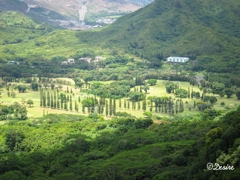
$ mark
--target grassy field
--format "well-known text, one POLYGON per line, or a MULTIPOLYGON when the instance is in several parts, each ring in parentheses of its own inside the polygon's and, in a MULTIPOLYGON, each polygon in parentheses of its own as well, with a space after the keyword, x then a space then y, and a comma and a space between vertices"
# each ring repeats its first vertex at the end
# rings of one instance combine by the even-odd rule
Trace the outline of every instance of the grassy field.
MULTIPOLYGON (((58 109, 48 108, 44 108, 40 107, 40 91, 33 91, 29 89, 24 93, 20 93, 16 90, 13 91, 17 94, 15 98, 8 96, 6 88, 2 89, 1 94, 0 103, 6 105, 10 105, 15 102, 24 103, 24 101, 28 111, 28 117, 36 117, 43 116, 43 114, 62 114, 60 113, 69 114, 75 114, 88 115, 88 113, 82 114, 82 104, 78 103, 79 111, 77 113, 74 109, 74 102, 76 101, 78 102, 78 98, 82 99, 93 96, 80 91, 82 90, 75 88, 73 80, 68 78, 62 78, 60 79, 71 82, 71 85, 62 85, 62 89, 58 93, 66 93, 66 89, 72 90, 73 94, 68 93, 68 95, 72 95, 73 109, 72 111, 68 110, 69 111, 58 109), (33 100, 34 104, 33 107, 29 107, 25 102, 29 99, 33 100)), ((172 97, 174 100, 174 94, 168 94, 165 89, 164 80, 158 80, 156 86, 150 86, 150 88, 146 95, 147 97, 151 96, 166 97, 172 97)), ((219 97, 218 95, 214 95, 217 97, 218 101, 215 103, 213 108, 219 110, 224 110, 227 106, 227 108, 231 108, 235 106, 240 104, 240 103, 234 95, 230 98, 224 97, 219 97), (225 106, 221 106, 221 102, 225 102, 225 106)), ((144 110, 133 110, 131 101, 130 103, 130 108, 125 110, 124 105, 124 100, 122 99, 121 108, 119 108, 119 100, 116 100, 116 112, 126 112, 136 117, 143 117, 144 110)), ((197 108, 193 108, 189 111, 187 107, 186 101, 193 106, 195 100, 197 102, 202 100, 198 99, 182 98, 185 106, 185 110, 182 114, 183 116, 190 115, 195 115, 199 112, 197 108)), ((197 86, 192 86, 187 82, 179 82, 175 81, 174 83, 178 83, 181 88, 187 90, 189 86, 191 90, 192 89, 197 92, 197 91, 201 93, 197 86)), ((167 114, 159 113, 155 113, 155 108, 153 108, 153 114, 161 116, 170 116, 167 114)), ((49 88, 44 90, 46 93, 48 90, 51 95, 55 92, 49 88)), ((113 81, 101 82, 104 84, 109 84, 113 81)), ((146 110, 148 111, 150 110, 149 103, 146 110)), ((108 115, 107 119, 111 118, 108 115)), ((207 95, 213 95, 212 93, 207 95)), ((142 101, 141 103, 140 103, 142 108, 142 101)), ((139 88, 141 87, 137 86, 139 90, 139 88)), ((131 90, 133 91, 133 87, 131 90)), ((105 111, 104 114, 105 116, 105 111)))
MULTIPOLYGON (((16 90, 13 91, 16 93, 16 97, 15 98, 11 97, 8 97, 7 90, 5 89, 4 88, 1 92, 1 104, 6 105, 10 105, 14 103, 15 102, 23 103, 24 101, 28 111, 28 117, 38 117, 43 115, 43 111, 44 109, 45 113, 58 113, 56 114, 64 113, 68 113, 75 114, 78 112, 72 111, 73 112, 69 111, 61 110, 49 108, 44 108, 40 107, 40 91, 33 91, 28 89, 25 93, 20 93, 16 90), (26 101, 29 99, 33 100, 34 104, 33 107, 29 107, 26 103, 26 101)), ((75 89, 74 86, 72 86, 62 85, 62 90, 59 91, 59 95, 61 93, 65 93, 67 87, 72 90, 74 94, 72 97, 73 105, 76 99, 77 101, 79 96, 82 98, 83 98, 87 96, 86 93, 82 93, 79 89, 75 89)), ((49 91, 50 94, 53 94, 55 90, 47 89, 43 91, 49 91)), ((80 109, 82 107, 79 107, 79 111, 80 109)))

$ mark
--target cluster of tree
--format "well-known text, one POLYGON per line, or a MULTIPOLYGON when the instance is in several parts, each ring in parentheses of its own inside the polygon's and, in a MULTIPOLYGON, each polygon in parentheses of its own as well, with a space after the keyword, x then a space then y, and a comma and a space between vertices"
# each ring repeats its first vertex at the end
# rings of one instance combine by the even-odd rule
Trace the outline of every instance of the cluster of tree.
POLYGON ((240 100, 240 89, 236 86, 231 86, 231 87, 224 85, 226 84, 216 82, 212 82, 212 83, 208 81, 204 80, 203 79, 200 83, 201 87, 200 88, 202 89, 203 93, 212 92, 213 94, 217 94, 221 97, 227 96, 227 98, 231 98, 234 93, 236 95, 238 100, 240 100))
POLYGON ((86 117, 77 115, 50 115, 32 121, 17 123, 17 122, 0 126, 0 137, 2 140, 0 144, 1 153, 0 174, 0 179, 38 179, 43 177, 47 180, 54 179, 84 179, 88 180, 93 179, 151 179, 155 180, 160 179, 199 179, 199 177, 206 179, 238 179, 240 166, 239 129, 240 116, 239 118, 240 107, 226 114, 217 121, 213 121, 212 119, 219 116, 221 112, 210 110, 206 110, 201 114, 200 119, 196 120, 192 117, 180 121, 176 120, 160 124, 154 124, 150 118, 136 119, 131 117, 121 118, 114 118, 110 121, 103 121, 100 116, 95 117, 93 116, 86 117), (221 171, 208 170, 206 166, 210 162, 217 163, 221 166, 233 166, 235 170, 221 171))
MULTIPOLYGON (((116 114, 116 101, 115 97, 114 99, 111 98, 108 100, 103 97, 101 97, 98 101, 96 98, 92 97, 90 98, 84 99, 82 102, 82 112, 85 113, 85 108, 87 108, 87 112, 90 113, 100 114, 103 115, 105 113, 106 116, 115 116, 116 114)), ((121 101, 120 99, 119 101, 121 101)))
POLYGON ((19 92, 22 93, 23 93, 27 90, 27 86, 25 85, 18 85, 17 87, 19 92))
MULTIPOLYGON (((49 108, 59 109, 63 109, 67 111, 68 110, 72 111, 73 110, 73 106, 72 95, 61 93, 54 91, 53 95, 52 93, 51 95, 49 91, 45 92, 42 88, 40 91, 40 107, 49 108)), ((79 109, 79 108, 78 104, 80 101, 80 97, 78 97, 78 102, 75 100, 74 105, 74 109, 77 113, 79 109)))
POLYGON ((91 84, 90 93, 96 95, 100 97, 111 98, 119 98, 126 97, 127 95, 130 91, 131 85, 132 87, 131 82, 127 83, 122 83, 121 81, 119 82, 115 82, 110 84, 106 84, 96 83, 91 84))
POLYGON ((149 79, 147 82, 148 84, 152 86, 156 85, 157 81, 156 79, 149 79))
POLYGON ((168 93, 174 93, 174 90, 179 88, 179 85, 176 83, 170 82, 172 81, 166 81, 168 82, 164 82, 167 94, 168 93))
POLYGON ((196 79, 195 77, 191 78, 187 75, 182 73, 183 74, 175 74, 163 73, 165 74, 161 74, 160 77, 160 78, 164 80, 175 81, 184 81, 188 82, 192 81, 194 85, 195 83, 196 85, 195 79, 196 79))
POLYGON ((118 56, 111 56, 106 58, 105 61, 106 65, 113 64, 118 64, 125 65, 129 62, 133 62, 134 60, 135 59, 124 56, 116 55, 118 56))
POLYGON ((6 105, 0 105, 0 120, 26 120, 28 118, 27 115, 27 110, 25 106, 20 104, 21 103, 15 102, 13 104, 8 106, 6 105))
POLYGON ((151 113, 153 110, 153 108, 155 108, 155 112, 158 113, 164 113, 172 115, 177 114, 183 112, 184 112, 184 104, 182 100, 183 99, 178 99, 174 101, 171 97, 165 97, 149 96, 148 98, 150 109, 149 109, 151 113))
POLYGON ((184 89, 176 89, 174 95, 175 93, 175 97, 180 98, 187 98, 188 96, 188 91, 184 89))

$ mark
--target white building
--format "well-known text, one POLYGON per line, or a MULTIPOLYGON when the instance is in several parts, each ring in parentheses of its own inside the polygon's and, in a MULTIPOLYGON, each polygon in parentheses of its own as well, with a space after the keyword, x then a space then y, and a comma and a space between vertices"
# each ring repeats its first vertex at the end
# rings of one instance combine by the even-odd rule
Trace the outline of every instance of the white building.
POLYGON ((19 65, 19 62, 13 61, 9 61, 8 64, 15 64, 19 65))
POLYGON ((67 63, 68 61, 68 64, 74 64, 75 63, 74 59, 68 59, 67 63))
POLYGON ((71 64, 75 64, 75 63, 74 59, 69 59, 66 61, 62 61, 61 64, 64 65, 71 64))
POLYGON ((102 61, 103 59, 103 57, 101 56, 96 56, 95 59, 95 61, 102 61))
POLYGON ((84 58, 79 58, 79 60, 85 61, 89 63, 92 61, 92 58, 82 57, 84 58))
POLYGON ((188 61, 189 59, 189 57, 168 57, 167 60, 167 62, 180 63, 184 63, 188 61))

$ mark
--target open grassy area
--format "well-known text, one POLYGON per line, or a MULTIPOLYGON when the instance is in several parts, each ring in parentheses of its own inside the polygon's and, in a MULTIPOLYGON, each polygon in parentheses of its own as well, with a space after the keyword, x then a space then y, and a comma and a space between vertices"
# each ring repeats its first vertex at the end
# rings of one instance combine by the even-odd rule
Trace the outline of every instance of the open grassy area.
MULTIPOLYGON (((218 96, 220 95, 215 95, 211 93, 205 95, 212 96, 214 96, 219 100, 214 104, 213 108, 217 110, 224 110, 227 108, 231 108, 240 104, 240 102, 234 94, 231 98, 227 98, 226 96, 222 97, 218 96), (225 104, 223 107, 220 102, 224 102, 225 104)), ((146 95, 147 97, 151 96, 164 97, 171 97, 174 99, 175 97, 173 93, 169 94, 166 91, 164 83, 164 80, 158 80, 156 85, 154 86, 149 86, 149 89, 146 95)), ((185 109, 183 113, 180 114, 185 115, 195 115, 200 112, 199 111, 197 108, 193 108, 190 110, 188 110, 187 105, 185 102, 187 101, 188 103, 189 104, 193 106, 195 100, 195 102, 197 102, 201 101, 201 99, 183 98, 182 101, 183 99, 185 109)), ((202 93, 198 87, 199 86, 193 86, 188 82, 173 81, 171 82, 178 83, 181 88, 181 89, 185 89, 188 90, 188 87, 192 90, 196 92, 200 92, 201 95, 202 93)), ((137 117, 142 116, 143 112, 144 111, 130 110, 123 110, 121 111, 125 111, 137 117)), ((157 113, 158 115, 163 116, 168 116, 168 114, 157 113)), ((135 86, 139 88, 141 87, 139 86, 135 86)), ((147 107, 147 110, 149 110, 149 107, 147 107)), ((133 91, 133 87, 131 90, 133 91)))
MULTIPOLYGON (((13 91, 17 94, 15 98, 11 97, 8 97, 8 93, 6 89, 2 89, 1 94, 0 103, 6 105, 10 105, 14 103, 14 102, 25 103, 28 111, 28 117, 36 117, 43 116, 43 114, 74 114, 88 115, 87 108, 85 109, 86 113, 84 114, 82 112, 82 103, 78 103, 79 112, 74 111, 74 106, 75 100, 77 103, 80 96, 81 101, 86 98, 93 96, 86 93, 77 88, 75 88, 73 80, 68 78, 58 78, 65 81, 69 81, 71 85, 62 85, 61 91, 60 89, 58 94, 66 93, 67 89, 71 90, 74 94, 68 93, 67 94, 72 96, 73 111, 68 110, 68 111, 62 109, 44 108, 40 107, 40 91, 33 91, 29 89, 24 93, 20 93, 16 90, 13 91), (32 99, 34 103, 33 107, 29 107, 26 103, 28 99, 32 99)), ((168 94, 165 89, 164 80, 158 80, 156 85, 150 87, 146 95, 147 97, 151 96, 164 97, 172 97, 172 99, 176 99, 175 98, 174 94, 168 94)), ((219 110, 223 110, 227 108, 231 108, 235 106, 240 104, 235 95, 230 98, 224 97, 220 97, 217 95, 213 95, 217 97, 218 101, 214 104, 213 108, 219 110), (225 103, 225 106, 221 105, 221 101, 225 103)), ((116 112, 126 112, 136 117, 143 117, 142 102, 140 102, 140 106, 141 106, 140 110, 137 110, 137 103, 136 106, 136 110, 132 109, 132 101, 129 108, 124 108, 124 101, 122 98, 121 103, 121 109, 119 106, 119 100, 116 100, 116 112)), ((202 101, 199 99, 183 98, 184 106, 184 112, 180 114, 184 115, 182 116, 189 115, 196 115, 200 111, 196 108, 188 109, 188 105, 193 106, 194 102, 202 101)), ((192 91, 192 89, 196 92, 201 92, 197 86, 192 86, 187 82, 180 82, 174 81, 174 83, 178 83, 181 88, 187 90, 189 86, 192 91)), ((161 116, 169 116, 168 114, 160 113, 155 113, 155 108, 153 107, 152 113, 161 116)), ((54 90, 49 89, 44 89, 44 91, 53 94, 54 90)), ((101 83, 105 84, 109 84, 114 81, 106 81, 101 83)), ((147 111, 150 111, 150 107, 148 103, 147 107, 147 111)), ((139 89, 140 89, 140 86, 135 86, 139 89)), ((211 96, 214 94, 206 94, 211 96)), ((105 118, 111 118, 109 116, 105 118)), ((133 91, 133 87, 131 90, 133 91)))

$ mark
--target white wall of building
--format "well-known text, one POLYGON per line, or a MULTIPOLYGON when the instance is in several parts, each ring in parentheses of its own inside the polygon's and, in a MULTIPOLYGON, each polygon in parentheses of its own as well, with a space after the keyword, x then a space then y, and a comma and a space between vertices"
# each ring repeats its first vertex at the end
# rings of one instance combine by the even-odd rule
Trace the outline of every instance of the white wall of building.
POLYGON ((168 57, 167 60, 167 62, 182 63, 184 63, 188 61, 190 59, 187 57, 168 57))

